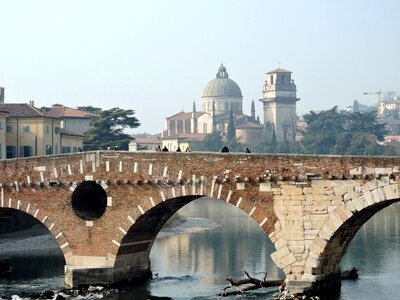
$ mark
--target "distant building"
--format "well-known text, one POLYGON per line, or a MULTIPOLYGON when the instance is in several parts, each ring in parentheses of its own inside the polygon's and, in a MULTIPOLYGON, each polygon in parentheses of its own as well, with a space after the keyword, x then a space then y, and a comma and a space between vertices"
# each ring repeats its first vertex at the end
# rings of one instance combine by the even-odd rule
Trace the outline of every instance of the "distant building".
POLYGON ((0 159, 48 155, 66 153, 82 151, 83 135, 63 128, 61 126, 62 119, 54 116, 50 116, 44 111, 36 108, 31 101, 29 104, 21 103, 14 103, 0 104, 0 159))
POLYGON ((4 87, 0 87, 0 104, 3 104, 4 102, 5 97, 4 94, 4 89, 5 91, 4 87))
POLYGON ((51 117, 60 118, 61 120, 61 127, 71 132, 77 133, 82 135, 92 127, 90 125, 91 119, 94 115, 94 114, 83 111, 73 108, 65 106, 61 104, 55 104, 51 107, 47 108, 42 108, 42 110, 46 111, 46 114, 51 117))
POLYGON ((294 81, 291 77, 292 72, 280 68, 267 72, 267 79, 265 82, 263 89, 263 98, 259 100, 263 103, 264 113, 264 131, 263 135, 267 143, 275 142, 294 142, 296 139, 297 126, 296 103, 299 99, 296 95, 297 90, 294 81))
POLYGON ((137 134, 133 136, 136 149, 136 150, 141 151, 141 150, 156 151, 159 146, 160 148, 162 144, 162 140, 160 135, 141 134, 137 134))
POLYGON ((61 136, 60 119, 51 117, 49 117, 31 104, 0 104, 0 111, 7 111, 6 120, 6 158, 11 158, 35 156, 39 156, 53 154, 59 154, 60 148, 61 136))
POLYGON ((181 112, 166 118, 166 129, 163 133, 163 146, 166 146, 170 151, 174 151, 179 147, 182 151, 192 143, 197 143, 203 139, 206 135, 216 131, 226 133, 228 125, 229 115, 231 111, 234 117, 236 137, 245 145, 256 145, 259 143, 263 127, 255 117, 254 103, 252 103, 251 116, 243 114, 242 109, 243 96, 239 86, 236 82, 229 78, 226 68, 221 64, 215 79, 211 80, 205 87, 202 96, 201 111, 197 111, 194 102, 192 112, 181 112))
POLYGON ((5 159, 6 147, 6 117, 7 111, 3 110, 0 110, 0 160, 3 159, 5 159))

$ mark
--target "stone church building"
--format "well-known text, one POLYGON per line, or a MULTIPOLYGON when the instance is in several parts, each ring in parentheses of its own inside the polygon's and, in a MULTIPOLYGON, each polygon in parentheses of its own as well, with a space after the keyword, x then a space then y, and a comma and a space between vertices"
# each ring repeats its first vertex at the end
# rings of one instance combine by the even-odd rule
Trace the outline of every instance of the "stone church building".
POLYGON ((201 141, 208 134, 218 131, 226 134, 231 110, 233 115, 236 136, 242 144, 252 148, 257 145, 263 140, 268 143, 284 141, 293 141, 296 133, 296 87, 291 77, 291 72, 281 69, 277 69, 268 73, 263 92, 263 99, 259 99, 264 105, 264 122, 262 123, 256 117, 254 101, 252 102, 250 115, 243 114, 243 98, 241 90, 237 83, 229 77, 226 67, 221 64, 215 78, 205 86, 201 100, 201 111, 197 111, 194 102, 192 112, 181 112, 166 118, 166 129, 163 133, 162 146, 166 146, 171 151, 175 151, 178 147, 183 151, 193 143, 201 141))

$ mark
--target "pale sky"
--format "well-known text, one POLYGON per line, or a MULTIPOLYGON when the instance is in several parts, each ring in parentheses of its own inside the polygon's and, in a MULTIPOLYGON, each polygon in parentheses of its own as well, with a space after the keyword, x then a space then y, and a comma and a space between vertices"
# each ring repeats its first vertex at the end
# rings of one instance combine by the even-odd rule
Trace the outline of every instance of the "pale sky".
POLYGON ((214 78, 222 61, 231 77, 242 89, 244 113, 250 114, 250 102, 256 100, 256 113, 263 119, 262 106, 259 101, 265 78, 265 73, 280 66, 291 71, 298 91, 297 113, 302 114, 312 110, 328 109, 335 105, 343 108, 357 99, 362 103, 370 105, 377 102, 376 95, 364 96, 363 91, 400 91, 400 1, 368 0, 341 1, 257 0, 175 0, 111 1, 0 0, 0 85, 5 87, 6 102, 14 103, 34 101, 38 107, 61 103, 71 107, 90 105, 107 109, 114 107, 136 110, 136 116, 142 124, 135 132, 160 133, 165 127, 165 118, 182 110, 190 111, 195 99, 197 108, 201 109, 201 95, 206 84, 214 78))

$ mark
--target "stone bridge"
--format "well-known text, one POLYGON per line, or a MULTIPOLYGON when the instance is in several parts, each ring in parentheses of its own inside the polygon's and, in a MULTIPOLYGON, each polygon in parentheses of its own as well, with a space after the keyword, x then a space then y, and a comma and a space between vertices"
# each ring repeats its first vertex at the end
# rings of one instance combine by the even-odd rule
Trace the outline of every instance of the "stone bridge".
POLYGON ((71 286, 86 284, 106 284, 151 276, 149 254, 156 235, 168 219, 179 209, 195 199, 206 196, 228 203, 242 210, 257 222, 275 246, 276 250, 272 255, 273 262, 286 273, 287 288, 294 293, 340 285, 340 262, 350 242, 358 230, 371 216, 399 199, 400 158, 374 157, 303 156, 218 153, 155 153, 104 151, 94 152, 0 161, 0 171, 1 207, 16 209, 32 216, 44 224, 57 241, 65 257, 65 282, 71 286))

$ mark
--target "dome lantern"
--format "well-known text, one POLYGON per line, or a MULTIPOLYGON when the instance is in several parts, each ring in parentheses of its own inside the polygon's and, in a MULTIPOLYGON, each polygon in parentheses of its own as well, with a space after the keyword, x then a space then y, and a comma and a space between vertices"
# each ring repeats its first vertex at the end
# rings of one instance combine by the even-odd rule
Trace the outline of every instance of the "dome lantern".
POLYGON ((215 114, 227 113, 231 110, 235 113, 242 113, 242 95, 241 90, 237 83, 228 77, 228 74, 225 66, 221 64, 216 75, 216 78, 212 80, 205 86, 202 97, 202 111, 205 112, 211 113, 212 109, 212 102, 215 101, 215 114))

